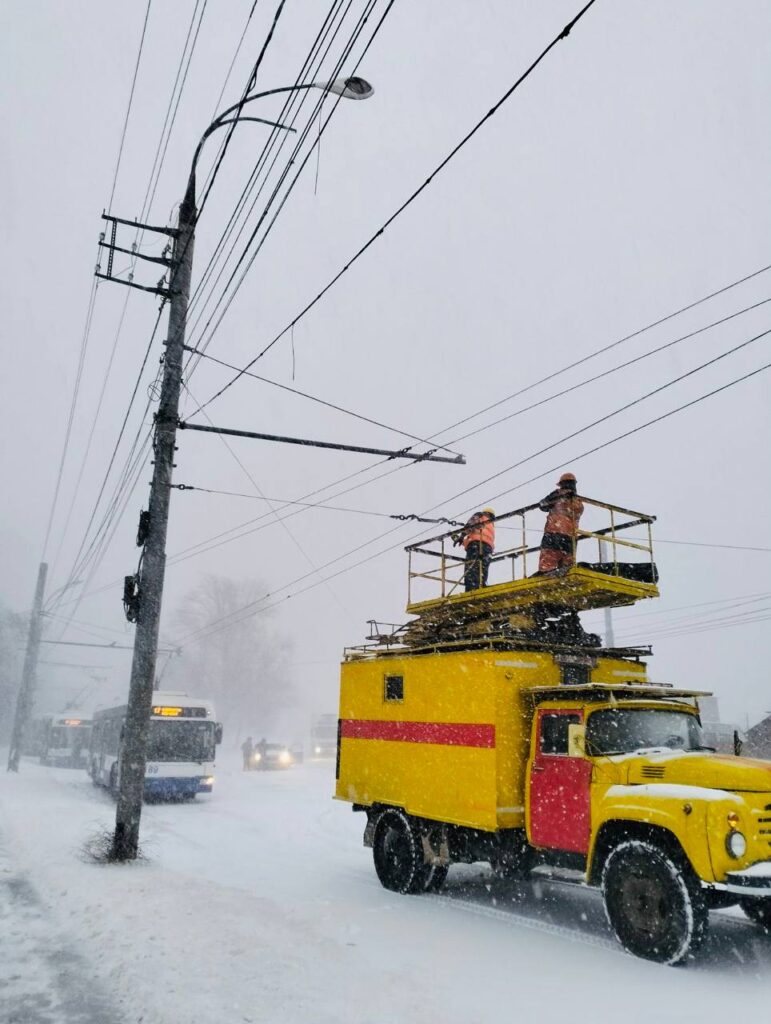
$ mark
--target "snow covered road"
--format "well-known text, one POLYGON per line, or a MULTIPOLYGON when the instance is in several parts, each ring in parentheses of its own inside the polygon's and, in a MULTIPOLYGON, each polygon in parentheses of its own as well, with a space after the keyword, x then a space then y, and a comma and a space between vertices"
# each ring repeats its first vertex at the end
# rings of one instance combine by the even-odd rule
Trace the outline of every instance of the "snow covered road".
POLYGON ((608 930, 596 894, 541 880, 517 893, 481 867, 453 868, 442 896, 400 897, 381 889, 361 840, 364 818, 331 799, 333 767, 328 763, 301 765, 287 772, 245 774, 220 765, 214 794, 191 803, 145 806, 142 835, 146 861, 130 866, 94 866, 81 856, 88 835, 112 826, 115 805, 80 772, 44 768, 25 760, 19 775, 0 775, 0 817, 6 874, 30 881, 34 912, 0 933, 0 985, 6 982, 6 1003, 18 1022, 110 1021, 106 1002, 102 1015, 62 1016, 22 1016, 25 984, 34 993, 62 991, 62 980, 32 934, 33 970, 8 983, 20 946, 48 915, 48 938, 59 935, 68 991, 89 991, 95 1001, 108 996, 120 1020, 148 1024, 229 1024, 276 1021, 282 1024, 483 1024, 508 1018, 549 1024, 590 1011, 595 1019, 723 1022, 737 1011, 765 1020, 771 1000, 771 939, 732 912, 712 916, 712 935, 697 961, 682 970, 660 967, 623 955, 608 930))

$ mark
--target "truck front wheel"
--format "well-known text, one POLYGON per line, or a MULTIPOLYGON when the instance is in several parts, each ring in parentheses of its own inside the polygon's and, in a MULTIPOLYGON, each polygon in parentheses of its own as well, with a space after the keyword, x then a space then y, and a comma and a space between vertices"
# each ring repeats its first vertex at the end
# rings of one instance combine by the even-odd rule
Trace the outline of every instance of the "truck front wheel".
POLYGON ((771 932, 771 899, 765 899, 749 897, 745 897, 740 900, 740 904, 747 917, 767 931, 771 932))
POLYGON ((380 815, 375 829, 373 841, 373 855, 376 872, 381 883, 386 889, 405 894, 425 891, 430 880, 431 867, 426 864, 419 836, 409 819, 402 811, 387 810, 380 815))
POLYGON ((688 864, 682 864, 654 842, 627 839, 610 852, 604 866, 602 877, 602 891, 608 920, 622 946, 630 952, 643 958, 671 965, 679 964, 701 944, 707 929, 708 912, 698 881, 688 864))

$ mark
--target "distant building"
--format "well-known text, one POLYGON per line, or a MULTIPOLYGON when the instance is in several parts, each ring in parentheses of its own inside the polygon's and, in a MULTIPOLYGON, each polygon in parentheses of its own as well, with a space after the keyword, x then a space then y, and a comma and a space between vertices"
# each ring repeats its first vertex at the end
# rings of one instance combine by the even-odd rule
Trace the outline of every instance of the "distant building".
POLYGON ((771 712, 766 717, 747 731, 745 744, 742 752, 748 756, 771 760, 771 712))
MULTIPOLYGON (((705 745, 709 746, 722 753, 735 753, 735 739, 737 734, 742 741, 744 738, 735 725, 721 721, 717 698, 713 697, 700 698, 699 704, 705 745)), ((744 748, 741 753, 745 753, 744 748)))

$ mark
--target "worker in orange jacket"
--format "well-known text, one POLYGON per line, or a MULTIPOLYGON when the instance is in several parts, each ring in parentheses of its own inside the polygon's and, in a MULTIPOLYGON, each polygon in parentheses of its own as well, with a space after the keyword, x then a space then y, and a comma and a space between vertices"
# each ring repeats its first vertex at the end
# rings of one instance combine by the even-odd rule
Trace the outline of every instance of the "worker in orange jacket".
POLYGON ((472 515, 460 532, 453 535, 454 543, 463 545, 466 555, 464 574, 464 585, 467 592, 486 586, 490 561, 494 550, 495 540, 494 510, 488 507, 472 515))
POLYGON ((574 474, 566 471, 559 479, 557 488, 539 503, 539 508, 548 513, 541 545, 538 573, 550 572, 559 568, 566 568, 574 564, 574 546, 579 523, 584 507, 576 492, 577 488, 577 481, 574 474))

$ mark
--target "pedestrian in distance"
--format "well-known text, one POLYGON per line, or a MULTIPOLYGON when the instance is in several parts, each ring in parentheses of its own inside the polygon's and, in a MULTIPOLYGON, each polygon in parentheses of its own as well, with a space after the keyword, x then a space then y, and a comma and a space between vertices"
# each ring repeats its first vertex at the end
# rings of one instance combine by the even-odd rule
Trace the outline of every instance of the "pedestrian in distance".
POLYGON ((249 735, 241 746, 243 757, 243 771, 251 771, 253 766, 252 760, 254 749, 251 736, 249 735))
POLYGON ((584 506, 577 494, 577 481, 574 474, 567 472, 560 476, 557 487, 539 503, 539 508, 548 513, 540 549, 538 574, 548 573, 558 569, 568 568, 574 564, 574 553, 578 527, 584 506))
POLYGON ((454 544, 463 546, 465 550, 464 586, 466 592, 481 588, 487 585, 488 571, 495 544, 495 511, 489 507, 472 515, 462 529, 453 535, 454 544))
POLYGON ((255 746, 254 750, 258 757, 258 767, 263 770, 267 768, 267 757, 268 743, 264 736, 255 746))

